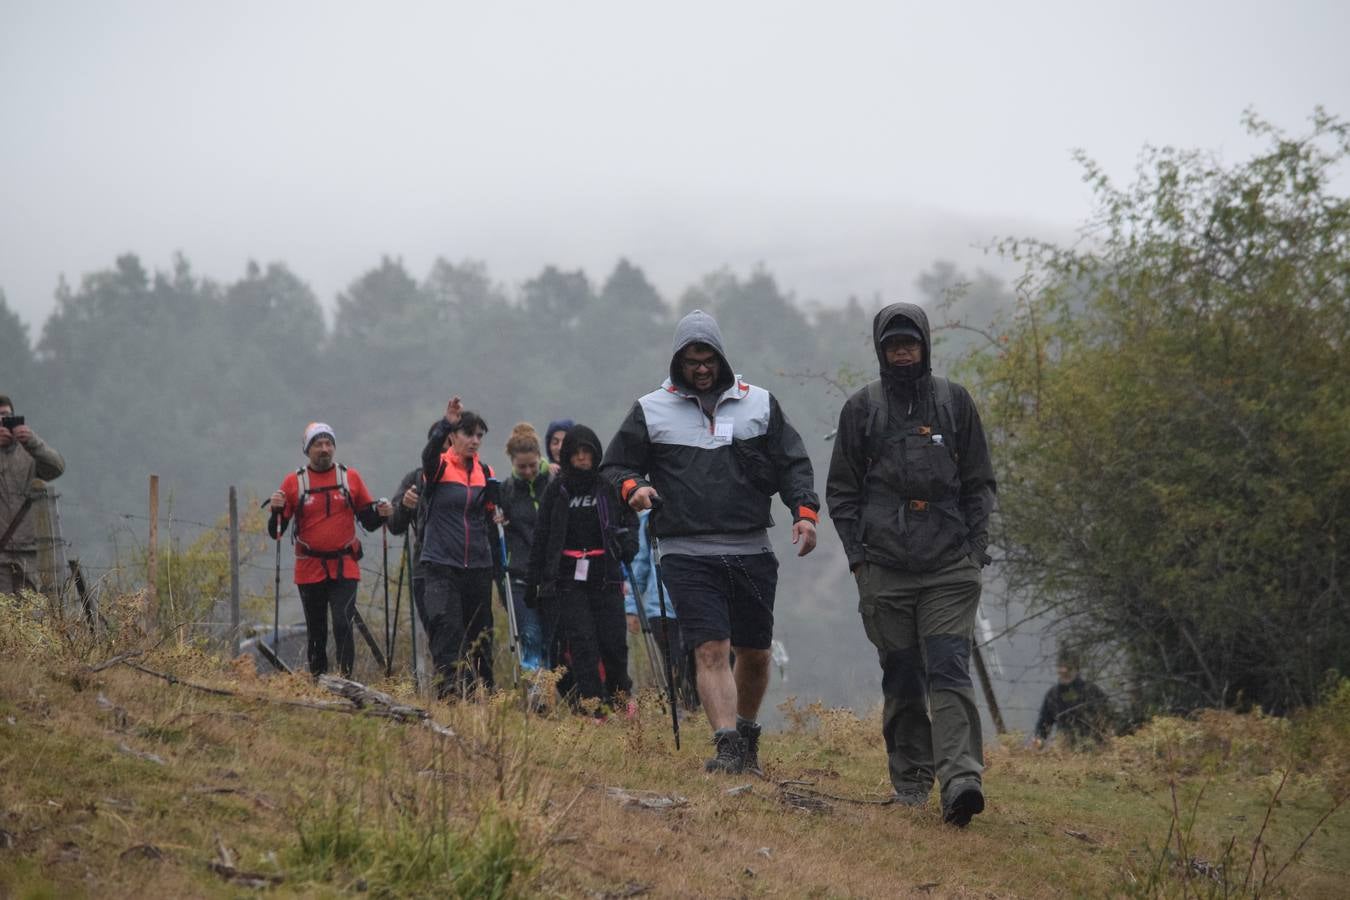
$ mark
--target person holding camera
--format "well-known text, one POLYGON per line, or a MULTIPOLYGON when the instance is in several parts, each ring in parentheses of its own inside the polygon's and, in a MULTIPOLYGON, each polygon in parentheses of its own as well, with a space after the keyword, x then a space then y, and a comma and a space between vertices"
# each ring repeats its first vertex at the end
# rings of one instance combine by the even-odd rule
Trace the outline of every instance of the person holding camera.
POLYGON ((10 590, 17 594, 21 589, 39 590, 34 577, 38 571, 35 526, 31 510, 34 480, 50 481, 60 476, 66 467, 62 456, 38 436, 26 423, 24 416, 15 415, 13 403, 9 396, 0 395, 0 537, 8 534, 8 539, 0 542, 0 590, 10 590))

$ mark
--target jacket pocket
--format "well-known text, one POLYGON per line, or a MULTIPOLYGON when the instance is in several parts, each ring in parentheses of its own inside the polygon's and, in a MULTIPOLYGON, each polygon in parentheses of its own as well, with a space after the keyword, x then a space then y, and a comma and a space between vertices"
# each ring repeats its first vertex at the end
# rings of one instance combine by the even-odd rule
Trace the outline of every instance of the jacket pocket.
POLYGON ((767 437, 758 437, 749 439, 732 439, 733 457, 744 479, 760 493, 771 496, 780 490, 779 475, 764 448, 767 437))

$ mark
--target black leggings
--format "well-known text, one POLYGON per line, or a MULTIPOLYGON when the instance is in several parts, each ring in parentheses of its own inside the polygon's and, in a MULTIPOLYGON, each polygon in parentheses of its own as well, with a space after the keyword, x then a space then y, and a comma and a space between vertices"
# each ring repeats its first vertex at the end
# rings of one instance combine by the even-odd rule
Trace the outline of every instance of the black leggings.
POLYGON ((338 667, 343 677, 350 677, 353 671, 354 653, 353 619, 356 609, 356 595, 359 582, 355 580, 341 579, 297 586, 301 599, 306 622, 308 663, 311 674, 317 676, 328 672, 327 641, 329 611, 332 611, 332 624, 338 667))
POLYGON ((494 686, 492 658, 493 640, 491 599, 493 579, 491 567, 467 569, 432 563, 423 563, 424 583, 421 611, 434 666, 438 674, 438 693, 443 697, 452 692, 465 696, 476 680, 489 690, 494 686))

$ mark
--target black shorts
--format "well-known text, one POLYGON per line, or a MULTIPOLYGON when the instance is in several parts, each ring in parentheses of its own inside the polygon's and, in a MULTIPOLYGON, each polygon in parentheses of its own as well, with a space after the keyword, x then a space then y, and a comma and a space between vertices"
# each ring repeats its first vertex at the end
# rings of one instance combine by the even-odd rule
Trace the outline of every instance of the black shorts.
POLYGON ((694 556, 679 554, 663 555, 661 559, 661 576, 674 606, 686 647, 692 648, 710 641, 730 640, 733 647, 765 650, 770 648, 774 621, 773 615, 778 569, 777 556, 770 552, 750 555, 694 556))

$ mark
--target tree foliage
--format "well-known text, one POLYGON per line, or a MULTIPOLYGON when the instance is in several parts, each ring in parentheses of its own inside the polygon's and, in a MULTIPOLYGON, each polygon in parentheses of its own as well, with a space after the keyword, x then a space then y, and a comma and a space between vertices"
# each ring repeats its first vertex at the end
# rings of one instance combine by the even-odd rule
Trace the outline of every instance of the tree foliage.
POLYGON ((1312 700, 1327 668, 1350 672, 1350 618, 1343 577, 1350 509, 1350 202, 1333 191, 1333 176, 1350 151, 1347 124, 1317 111, 1307 134, 1293 138, 1250 116, 1247 124, 1264 148, 1250 159, 1231 166, 1201 152, 1146 148, 1132 186, 1118 189, 1095 163, 1082 159, 1099 215, 1077 247, 1011 241, 1004 248, 1027 263, 1014 314, 1000 323, 994 349, 971 361, 1000 469, 1001 541, 1008 583, 1038 607, 1063 613, 1072 641, 1113 661, 1131 678, 1141 705, 1171 707, 1258 703, 1276 710, 1312 700))

